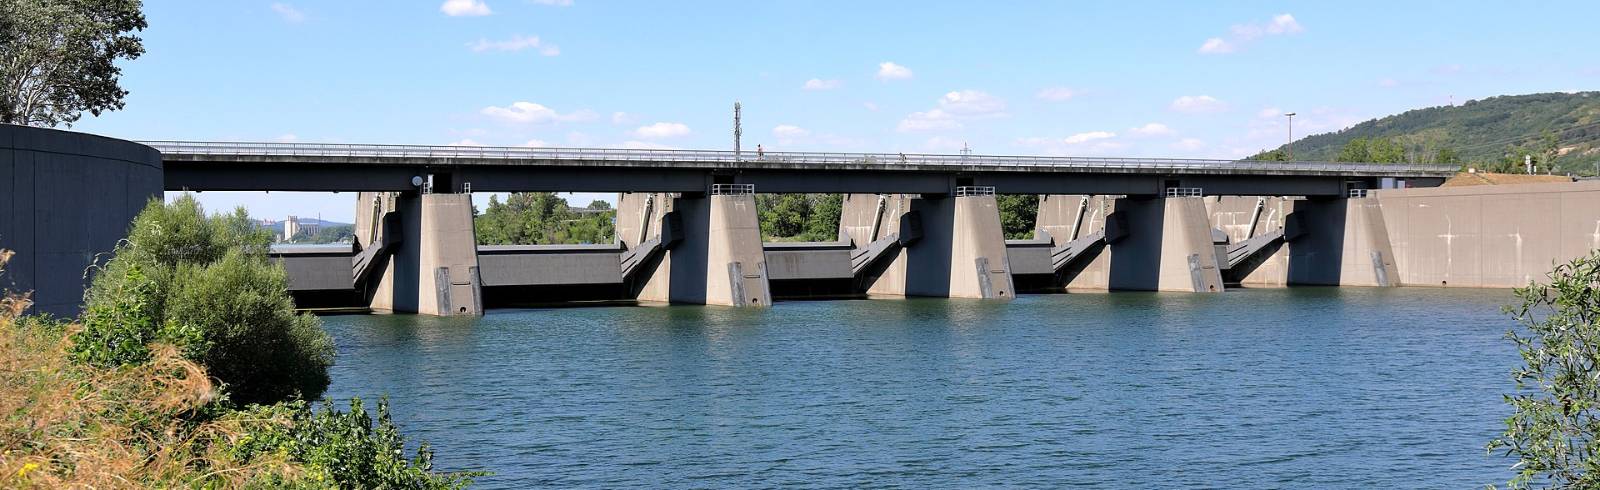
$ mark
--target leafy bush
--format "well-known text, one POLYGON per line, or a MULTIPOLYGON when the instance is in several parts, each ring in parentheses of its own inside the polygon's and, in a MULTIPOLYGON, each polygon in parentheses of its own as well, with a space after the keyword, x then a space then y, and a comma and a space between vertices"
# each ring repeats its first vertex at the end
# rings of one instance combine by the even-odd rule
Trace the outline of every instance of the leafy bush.
POLYGON ((313 315, 294 313, 284 270, 266 258, 271 235, 255 227, 241 209, 226 215, 207 216, 193 197, 185 196, 169 204, 153 200, 135 220, 127 239, 117 247, 115 255, 93 278, 82 319, 83 329, 73 337, 72 353, 76 360, 104 367, 139 364, 150 360, 149 344, 162 343, 176 346, 186 358, 198 362, 227 387, 231 399, 240 403, 269 403, 297 398, 316 399, 328 385, 327 369, 333 362, 333 343, 313 315))
POLYGON ((1548 284, 1535 284, 1515 290, 1522 304, 1509 310, 1526 334, 1513 330, 1506 336, 1516 344, 1525 365, 1513 373, 1518 392, 1505 398, 1516 410, 1505 422, 1505 433, 1489 444, 1489 451, 1502 450, 1506 455, 1518 458, 1516 477, 1509 483, 1512 488, 1552 487, 1557 488, 1600 488, 1600 384, 1595 381, 1600 378, 1600 251, 1555 268, 1548 284))
MULTIPOLYGON (((478 472, 432 473, 432 451, 426 443, 421 444, 414 459, 408 461, 401 456, 404 452, 404 439, 390 419, 387 400, 379 400, 376 422, 365 409, 360 398, 351 398, 349 411, 340 411, 325 401, 320 410, 312 410, 300 401, 256 407, 240 413, 239 419, 266 421, 252 426, 248 437, 237 440, 229 446, 231 454, 242 460, 251 460, 274 454, 293 454, 296 461, 304 464, 308 480, 331 483, 344 488, 464 488, 478 472)), ((262 483, 281 484, 276 479, 262 483)))
MULTIPOLYGON (((0 488, 461 488, 479 473, 432 473, 431 452, 424 442, 413 461, 401 458, 404 440, 389 418, 386 400, 379 404, 376 424, 355 398, 348 413, 325 404, 321 411, 311 411, 303 400, 232 410, 204 367, 188 360, 172 345, 153 343, 137 349, 143 361, 107 366, 79 362, 75 339, 84 327, 45 317, 19 317, 29 305, 28 297, 0 291, 0 415, 0 488)), ((0 274, 11 254, 0 249, 0 274)), ((228 253, 219 264, 226 266, 236 254, 228 253)))

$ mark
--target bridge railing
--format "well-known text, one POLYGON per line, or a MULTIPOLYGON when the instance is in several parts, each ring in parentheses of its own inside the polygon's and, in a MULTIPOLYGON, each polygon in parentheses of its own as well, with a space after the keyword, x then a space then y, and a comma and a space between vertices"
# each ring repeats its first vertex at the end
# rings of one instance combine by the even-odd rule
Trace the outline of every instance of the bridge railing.
POLYGON ((1052 156, 818 152, 740 152, 713 150, 626 149, 614 148, 560 148, 354 144, 229 142, 144 141, 164 154, 229 155, 453 159, 485 159, 547 161, 677 162, 726 165, 732 167, 747 165, 874 165, 887 167, 936 166, 962 167, 999 166, 1178 170, 1251 170, 1261 172, 1305 172, 1442 173, 1454 172, 1458 167, 1446 165, 1394 164, 1293 161, 1289 162, 1209 159, 1088 157, 1052 156))

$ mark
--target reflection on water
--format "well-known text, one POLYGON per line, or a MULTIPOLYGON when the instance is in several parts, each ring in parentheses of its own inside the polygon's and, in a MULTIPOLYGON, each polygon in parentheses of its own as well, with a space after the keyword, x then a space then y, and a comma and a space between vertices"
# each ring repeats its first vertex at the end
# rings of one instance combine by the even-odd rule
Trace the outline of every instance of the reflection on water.
POLYGON ((1500 337, 1509 324, 1498 312, 1509 292, 1399 288, 1299 288, 1238 291, 1215 295, 1136 293, 1024 296, 1010 303, 933 299, 784 302, 767 309, 674 306, 499 310, 474 320, 392 315, 327 317, 340 349, 330 397, 389 395, 398 424, 437 448, 440 469, 487 469, 497 474, 479 482, 485 487, 558 486, 740 487, 763 486, 1054 486, 1084 484, 1142 487, 1467 487, 1505 480, 1510 462, 1485 455, 1483 448, 1509 412, 1500 400, 1518 358, 1500 337))

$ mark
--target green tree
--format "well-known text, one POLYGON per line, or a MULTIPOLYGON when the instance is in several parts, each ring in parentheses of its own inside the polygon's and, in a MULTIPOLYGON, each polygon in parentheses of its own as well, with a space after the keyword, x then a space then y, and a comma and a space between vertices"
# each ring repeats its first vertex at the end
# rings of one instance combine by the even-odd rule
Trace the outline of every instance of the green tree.
POLYGON ((474 219, 478 243, 506 245, 592 243, 608 243, 614 235, 614 211, 603 201, 592 202, 589 207, 575 210, 570 207, 564 198, 549 192, 511 193, 503 204, 496 196, 492 196, 486 209, 474 219))
POLYGON ((1034 237, 1034 225, 1036 218, 1039 200, 1037 195, 998 195, 997 200, 1002 228, 1006 239, 1027 239, 1034 237))
POLYGON ((1504 398, 1516 410, 1505 422, 1505 431, 1487 447, 1518 459, 1517 474, 1508 485, 1513 488, 1600 488, 1600 384, 1595 381, 1600 375, 1600 252, 1554 268, 1548 284, 1534 284, 1514 291, 1522 304, 1508 310, 1520 326, 1506 335, 1516 345, 1525 365, 1512 373, 1518 391, 1504 398))
POLYGON ((826 242, 837 241, 839 237, 839 222, 842 216, 843 194, 815 194, 809 196, 812 202, 812 218, 808 222, 805 233, 805 241, 826 242))
POLYGON ((121 109, 126 92, 119 85, 120 68, 115 65, 118 59, 137 59, 144 51, 140 37, 129 34, 147 27, 139 0, 0 0, 0 71, 0 122, 42 126, 71 125, 86 111, 98 116, 103 111, 121 109))
POLYGON ((78 361, 100 366, 137 365, 150 359, 149 343, 171 343, 226 385, 233 400, 240 403, 268 403, 296 398, 315 399, 326 389, 333 356, 332 341, 314 315, 295 312, 283 268, 266 258, 271 236, 255 226, 242 209, 226 215, 206 216, 202 207, 189 195, 167 204, 154 199, 134 221, 127 240, 117 247, 115 256, 94 274, 82 317, 83 329, 73 335, 72 354, 78 361))

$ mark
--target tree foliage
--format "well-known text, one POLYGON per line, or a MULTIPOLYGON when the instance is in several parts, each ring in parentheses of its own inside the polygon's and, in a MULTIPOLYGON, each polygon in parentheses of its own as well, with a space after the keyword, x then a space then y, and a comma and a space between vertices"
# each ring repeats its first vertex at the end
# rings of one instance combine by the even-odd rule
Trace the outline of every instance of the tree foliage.
POLYGON ((1600 381, 1600 313, 1600 250, 1586 257, 1558 266, 1550 275, 1549 284, 1535 284, 1515 290, 1522 304, 1508 309, 1521 327, 1508 333, 1507 338, 1516 344, 1524 364, 1512 374, 1519 391, 1504 398, 1516 411, 1505 422, 1505 432, 1489 444, 1488 448, 1518 459, 1517 472, 1509 487, 1600 488, 1600 381))
POLYGON ((1038 195, 998 195, 997 200, 1002 228, 1006 239, 1026 239, 1033 238, 1039 199, 1038 195))
POLYGON ((605 201, 594 201, 587 208, 572 209, 565 199, 548 192, 510 193, 503 204, 496 196, 491 196, 486 210, 474 218, 478 244, 512 245, 595 243, 609 243, 614 235, 614 212, 605 201))
POLYGON ((316 399, 328 386, 327 370, 333 360, 333 343, 315 316, 296 312, 287 291, 287 276, 281 266, 266 259, 271 236, 254 225, 241 209, 226 215, 207 216, 193 197, 185 196, 167 205, 154 199, 134 221, 127 240, 118 245, 114 257, 94 274, 82 317, 83 329, 74 335, 72 350, 75 359, 98 366, 134 365, 150 360, 150 343, 174 344, 186 358, 199 363, 226 385, 232 398, 238 403, 268 403, 297 398, 316 399))
MULTIPOLYGON (((1399 162, 1453 164, 1497 171, 1522 171, 1524 154, 1531 156, 1542 172, 1592 174, 1600 157, 1600 92, 1547 93, 1493 97, 1456 104, 1418 109, 1363 122, 1339 131, 1307 136, 1293 143, 1296 160, 1338 160, 1351 141, 1360 138, 1370 141, 1388 140, 1400 146, 1404 157, 1399 162)), ((1251 159, 1265 160, 1264 153, 1251 159)))
POLYGON ((1390 138, 1353 138, 1340 151, 1335 161, 1342 162, 1385 163, 1404 163, 1409 161, 1404 147, 1390 138))
POLYGON ((119 85, 120 68, 115 65, 118 59, 136 59, 144 50, 140 37, 129 34, 147 27, 139 0, 0 0, 0 122, 42 126, 71 125, 86 111, 98 116, 103 111, 121 109, 126 92, 119 85))
POLYGON ((760 227, 763 240, 776 241, 830 242, 839 240, 839 221, 842 210, 843 195, 839 194, 760 194, 756 196, 760 227))

